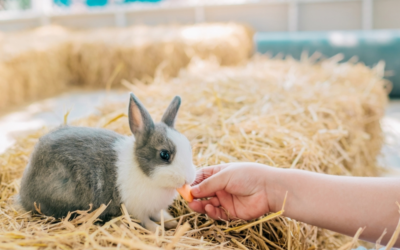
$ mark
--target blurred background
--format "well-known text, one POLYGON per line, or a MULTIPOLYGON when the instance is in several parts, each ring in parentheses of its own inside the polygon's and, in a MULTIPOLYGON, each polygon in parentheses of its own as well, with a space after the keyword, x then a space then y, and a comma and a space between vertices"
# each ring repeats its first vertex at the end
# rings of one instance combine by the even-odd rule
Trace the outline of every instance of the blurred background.
POLYGON ((269 52, 273 55, 280 53, 289 54, 298 59, 305 50, 310 54, 317 51, 329 57, 340 53, 344 55, 343 61, 355 57, 369 66, 377 64, 380 60, 384 60, 386 64, 386 77, 394 84, 390 97, 400 97, 400 75, 395 72, 400 70, 400 60, 398 56, 400 52, 400 0, 211 0, 67 0, 0 0, 0 31, 5 32, 24 30, 50 24, 56 24, 71 28, 123 27, 140 24, 150 25, 171 24, 188 24, 208 22, 227 22, 231 21, 248 24, 257 32, 254 39, 257 51, 261 53, 269 52))
MULTIPOLYGON (((39 215, 32 220, 10 207, 12 197, 19 189, 19 178, 39 137, 50 129, 63 124, 79 125, 110 129, 127 135, 131 134, 127 117, 129 91, 135 92, 157 122, 174 95, 181 95, 183 101, 176 128, 188 137, 192 145, 194 165, 202 166, 239 161, 250 161, 269 164, 276 167, 295 168, 336 175, 373 176, 400 176, 400 0, 0 0, 0 247, 15 248, 29 247, 73 249, 90 248, 143 248, 154 240, 146 236, 143 242, 138 242, 141 231, 124 216, 123 221, 113 220, 98 230, 90 226, 96 215, 82 213, 85 219, 78 219, 80 225, 66 221, 60 223, 39 215)), ((180 223, 190 222, 193 227, 183 236, 185 226, 179 227, 177 232, 160 230, 153 246, 170 248, 215 249, 208 241, 219 244, 221 249, 236 244, 241 249, 351 249, 361 231, 350 241, 338 235, 288 219, 280 218, 262 223, 226 234, 226 228, 237 224, 217 223, 189 211, 183 203, 172 208, 180 223)))
MULTIPOLYGON (((185 0, 0 0, 0 33, 17 32, 52 24, 77 29, 112 27, 125 27, 141 24, 151 26, 169 24, 190 24, 212 22, 236 22, 246 24, 254 29, 254 47, 256 53, 268 53, 274 56, 280 55, 285 56, 289 55, 297 59, 301 58, 303 53, 310 55, 318 52, 329 58, 339 53, 343 55, 342 61, 357 60, 371 67, 376 65, 381 61, 385 61, 385 76, 392 84, 390 94, 391 100, 383 125, 386 133, 391 135, 391 147, 386 147, 392 165, 400 165, 399 149, 400 127, 400 105, 397 99, 400 95, 400 0, 185 0)), ((18 115, 14 113, 0 124, 5 139, 5 131, 21 127, 26 127, 27 115, 18 115)), ((70 100, 87 100, 87 95, 78 95, 61 98, 55 98, 51 104, 56 109, 61 109, 70 100)), ((91 96, 90 105, 85 104, 86 111, 76 112, 71 116, 83 116, 93 111, 91 107, 99 104, 103 92, 91 96)), ((60 121, 43 114, 37 114, 31 122, 36 126, 60 121)), ((34 105, 29 112, 37 112, 39 103, 34 105)))

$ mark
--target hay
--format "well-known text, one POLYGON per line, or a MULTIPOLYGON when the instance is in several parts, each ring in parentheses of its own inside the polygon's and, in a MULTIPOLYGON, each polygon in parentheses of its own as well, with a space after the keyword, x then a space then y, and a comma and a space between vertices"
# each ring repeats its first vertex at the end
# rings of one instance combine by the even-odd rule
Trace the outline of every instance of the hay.
POLYGON ((0 42, 0 111, 9 107, 51 96, 58 93, 66 89, 71 80, 71 74, 66 66, 68 58, 67 44, 68 36, 68 32, 60 27, 54 26, 50 26, 25 33, 19 33, 11 35, 5 35, 0 42))
POLYGON ((252 31, 245 26, 236 24, 203 24, 190 26, 167 26, 151 27, 139 26, 117 29, 104 29, 81 31, 74 31, 55 26, 45 27, 31 31, 8 35, 0 39, 0 110, 10 106, 51 96, 74 86, 97 88, 110 88, 122 79, 146 79, 150 82, 158 68, 162 69, 164 73, 175 77, 179 70, 188 64, 191 57, 196 56, 203 58, 215 57, 223 65, 234 65, 245 62, 249 57, 252 51, 252 31))
POLYGON ((77 73, 77 81, 85 85, 105 87, 113 82, 119 82, 122 78, 130 81, 134 79, 151 79, 159 66, 167 76, 176 76, 179 70, 187 65, 193 56, 204 58, 215 57, 223 65, 235 65, 247 61, 252 51, 252 33, 244 26, 233 24, 203 24, 191 26, 160 26, 152 28, 144 26, 137 26, 126 29, 104 29, 81 32, 77 33, 74 40, 70 64, 72 71, 77 73))
MULTIPOLYGON (((222 67, 216 63, 194 60, 176 79, 166 80, 160 72, 151 85, 138 81, 134 83, 122 82, 140 98, 154 118, 158 120, 174 95, 181 95, 183 101, 176 128, 188 137, 193 147, 194 162, 199 167, 226 162, 239 161, 249 161, 262 163, 281 168, 295 168, 338 175, 376 176, 379 172, 376 161, 382 142, 382 132, 379 125, 387 100, 381 66, 371 70, 361 64, 339 63, 332 59, 315 64, 305 59, 300 63, 290 59, 282 60, 255 56, 246 66, 222 67)), ((280 216, 269 220, 262 218, 245 230, 225 232, 230 228, 246 224, 242 221, 216 222, 203 215, 191 212, 183 200, 177 200, 171 210, 179 222, 179 229, 166 231, 160 229, 155 236, 140 227, 137 221, 131 219, 122 205, 123 215, 101 226, 91 224, 104 207, 92 212, 80 211, 80 216, 72 221, 58 221, 52 218, 43 216, 32 217, 28 214, 15 211, 9 199, 19 190, 19 180, 33 146, 47 128, 28 135, 21 137, 16 145, 0 157, 0 177, 1 183, 0 196, 0 248, 36 247, 46 249, 120 248, 125 249, 270 249, 348 249, 356 245, 360 230, 353 241, 348 237, 280 216)), ((99 109, 99 113, 71 123, 81 125, 108 128, 124 134, 130 134, 126 115, 127 99, 120 103, 108 103, 99 109)))

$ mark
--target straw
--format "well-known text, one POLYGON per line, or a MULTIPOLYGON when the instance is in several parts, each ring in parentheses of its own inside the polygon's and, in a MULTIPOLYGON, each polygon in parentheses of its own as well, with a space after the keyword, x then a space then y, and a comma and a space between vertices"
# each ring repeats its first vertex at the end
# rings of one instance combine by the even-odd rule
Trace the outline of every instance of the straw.
MULTIPOLYGON (((294 168, 336 175, 377 176, 381 172, 376 160, 381 148, 383 135, 379 122, 383 116, 387 100, 386 83, 377 72, 361 64, 347 63, 339 64, 333 60, 324 60, 315 64, 308 61, 299 62, 292 59, 278 59, 256 56, 244 65, 225 67, 212 60, 206 61, 194 58, 186 69, 180 71, 177 78, 170 79, 159 72, 150 84, 146 80, 124 81, 124 85, 141 100, 155 120, 159 121, 163 113, 175 95, 182 96, 182 103, 176 126, 190 140, 193 150, 193 161, 196 166, 201 167, 234 161, 262 163, 281 168, 294 168)), ((41 215, 32 216, 28 213, 14 209, 11 199, 18 192, 22 173, 37 140, 51 128, 46 128, 20 137, 15 145, 0 157, 0 248, 39 247, 43 249, 167 249, 288 249, 297 250, 350 248, 357 245, 358 233, 354 239, 290 219, 281 214, 267 214, 254 221, 215 221, 202 214, 193 213, 182 199, 178 198, 169 210, 180 221, 178 229, 167 230, 162 234, 155 235, 142 228, 135 219, 131 218, 122 205, 122 215, 103 225, 90 223, 98 216, 89 210, 79 218, 68 222, 41 215)), ((99 107, 99 112, 77 121, 67 121, 72 125, 103 127, 125 135, 131 135, 126 115, 129 96, 127 91, 126 99, 116 103, 105 103, 103 107, 99 107)))
POLYGON ((22 104, 41 99, 78 87, 101 89, 109 89, 122 86, 118 83, 123 79, 131 81, 139 79, 151 82, 157 72, 161 71, 165 76, 172 77, 177 75, 179 70, 187 66, 191 57, 213 58, 223 65, 235 65, 247 61, 253 49, 252 37, 254 33, 246 26, 232 23, 212 24, 155 26, 157 27, 137 26, 125 28, 107 28, 81 31, 71 30, 57 26, 46 26, 31 31, 7 34, 0 38, 0 111, 7 111, 22 104))

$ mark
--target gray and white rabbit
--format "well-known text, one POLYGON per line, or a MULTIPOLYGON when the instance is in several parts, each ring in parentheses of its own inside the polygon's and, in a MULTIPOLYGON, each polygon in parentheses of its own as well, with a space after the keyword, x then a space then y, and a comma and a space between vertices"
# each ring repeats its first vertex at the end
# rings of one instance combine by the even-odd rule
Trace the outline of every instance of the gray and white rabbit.
MULTIPOLYGON (((110 130, 84 127, 63 126, 41 137, 34 150, 23 175, 18 201, 25 211, 35 211, 34 202, 40 209, 41 213, 58 218, 64 217, 71 211, 88 209, 91 203, 96 210, 102 204, 109 204, 99 219, 106 220, 121 214, 120 205, 124 203, 130 215, 139 220, 146 229, 154 232, 158 226, 154 221, 160 221, 161 211, 165 220, 174 219, 166 210, 173 202, 177 195, 176 189, 184 185, 193 183, 195 179, 195 167, 192 161, 192 153, 191 146, 187 138, 174 129, 175 119, 181 103, 180 97, 176 96, 171 103, 164 114, 160 123, 154 123, 148 112, 141 103, 134 95, 130 93, 130 99, 128 115, 130 129, 134 136, 124 136, 110 130)), ((167 228, 172 228, 176 226, 176 221, 164 223, 167 228)))

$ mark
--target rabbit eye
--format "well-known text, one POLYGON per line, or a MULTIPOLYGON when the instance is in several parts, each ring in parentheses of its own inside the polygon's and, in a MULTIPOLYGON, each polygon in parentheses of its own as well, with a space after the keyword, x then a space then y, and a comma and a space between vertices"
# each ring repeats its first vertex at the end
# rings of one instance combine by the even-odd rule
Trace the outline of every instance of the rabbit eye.
POLYGON ((161 159, 165 161, 169 161, 170 159, 170 153, 166 150, 162 150, 160 153, 160 155, 161 159))

